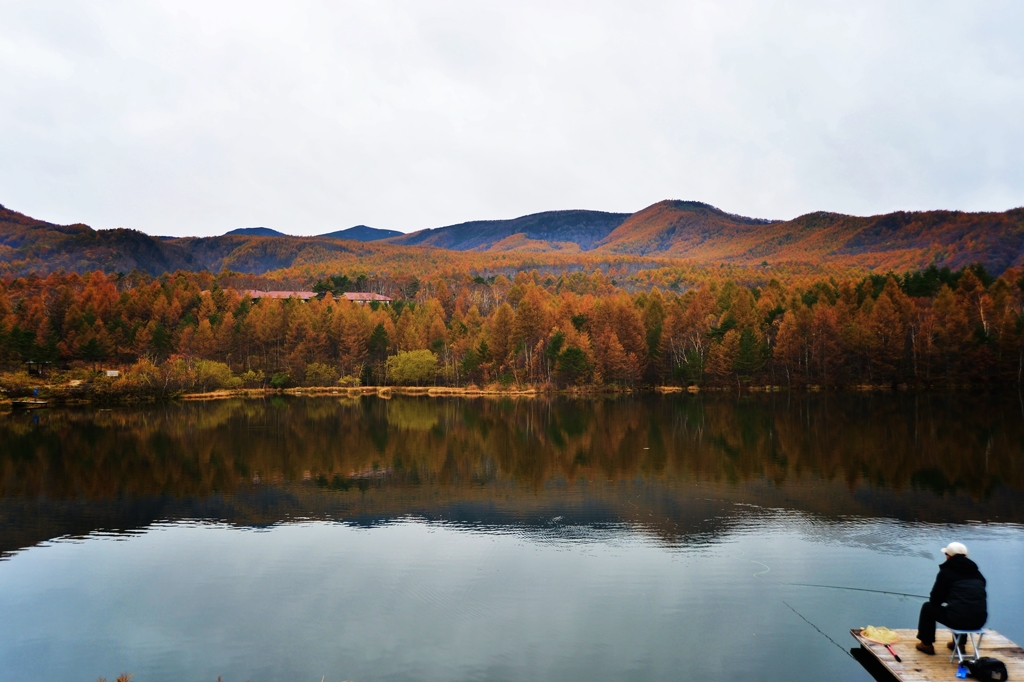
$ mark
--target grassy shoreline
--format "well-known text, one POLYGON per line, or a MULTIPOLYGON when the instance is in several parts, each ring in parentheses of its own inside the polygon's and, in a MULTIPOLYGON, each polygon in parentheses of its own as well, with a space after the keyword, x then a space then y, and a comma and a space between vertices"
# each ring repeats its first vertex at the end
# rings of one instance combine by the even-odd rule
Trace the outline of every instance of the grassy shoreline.
POLYGON ((0 411, 12 410, 14 402, 27 399, 45 400, 48 406, 73 406, 152 403, 180 401, 190 402, 276 396, 317 397, 327 396, 348 397, 374 396, 384 399, 399 396, 488 398, 529 398, 546 396, 585 397, 630 394, 697 394, 702 392, 752 394, 763 393, 895 393, 899 392, 922 393, 941 391, 990 391, 1005 388, 992 385, 929 386, 925 385, 869 385, 843 386, 732 385, 688 386, 668 385, 633 387, 598 385, 562 388, 551 385, 500 385, 455 387, 435 386, 305 386, 284 388, 256 387, 219 388, 211 390, 140 390, 137 385, 130 391, 111 390, 111 382, 91 382, 48 383, 40 381, 20 386, 14 391, 0 391, 0 411))

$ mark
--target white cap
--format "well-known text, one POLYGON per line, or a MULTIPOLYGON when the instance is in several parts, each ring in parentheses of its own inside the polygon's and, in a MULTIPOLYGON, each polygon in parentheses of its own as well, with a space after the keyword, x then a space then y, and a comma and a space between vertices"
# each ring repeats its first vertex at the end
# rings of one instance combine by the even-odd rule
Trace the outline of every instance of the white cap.
POLYGON ((951 542, 941 550, 945 555, 950 556, 959 555, 968 556, 968 550, 964 544, 957 542, 951 542))

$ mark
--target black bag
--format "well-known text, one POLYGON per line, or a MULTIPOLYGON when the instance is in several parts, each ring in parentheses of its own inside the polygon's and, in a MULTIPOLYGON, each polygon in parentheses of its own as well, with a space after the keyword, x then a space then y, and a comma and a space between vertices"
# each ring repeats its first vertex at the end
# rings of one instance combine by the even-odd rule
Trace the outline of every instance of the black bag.
POLYGON ((1004 663, 996 658, 988 657, 983 657, 976 660, 964 660, 964 665, 966 665, 972 678, 985 682, 1001 682, 1008 679, 1007 669, 1004 663))

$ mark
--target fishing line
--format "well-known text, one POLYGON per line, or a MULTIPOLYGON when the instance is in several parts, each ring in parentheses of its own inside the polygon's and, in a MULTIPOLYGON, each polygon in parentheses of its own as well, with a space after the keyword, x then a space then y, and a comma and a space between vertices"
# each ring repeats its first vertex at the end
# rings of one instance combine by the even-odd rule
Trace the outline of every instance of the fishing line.
MULTIPOLYGON (((842 590, 857 591, 890 595, 928 599, 929 597, 922 595, 872 589, 800 583, 783 583, 776 581, 771 581, 781 586, 799 586, 842 590)), ((857 660, 855 656, 846 648, 841 645, 830 636, 809 620, 783 599, 783 603, 799 617, 827 639, 849 657, 857 660)), ((760 561, 748 560, 765 568, 765 570, 753 574, 754 577, 760 576, 770 571, 770 567, 760 561)))
MULTIPOLYGON (((856 591, 881 594, 925 599, 929 599, 929 596, 923 595, 890 591, 851 587, 801 583, 785 583, 775 580, 774 583, 781 586, 798 586, 841 590, 856 591)), ((765 568, 765 570, 754 573, 752 577, 758 577, 767 573, 771 570, 769 566, 759 561, 751 560, 747 560, 765 568)), ((741 555, 746 553, 741 551, 741 555)))
MULTIPOLYGON (((767 579, 779 587, 805 587, 822 588, 828 590, 848 590, 852 592, 870 592, 876 594, 886 594, 901 597, 918 597, 922 599, 929 599, 925 595, 917 594, 909 594, 905 592, 891 592, 887 590, 869 590, 865 588, 853 588, 836 585, 815 585, 811 583, 781 583, 767 579)), ((800 620, 815 629, 823 637, 833 644, 841 651, 855 660, 858 658, 848 649, 831 637, 820 628, 808 621, 806 616, 795 608, 783 598, 782 602, 789 609, 800 616, 800 620)), ((751 563, 755 563, 766 568, 753 574, 755 579, 763 575, 772 569, 768 564, 752 559, 748 559, 751 563)), ((739 554, 746 554, 741 549, 739 554)))
MULTIPOLYGON (((812 622, 805 617, 787 602, 782 600, 783 603, 799 617, 812 627, 848 656, 856 660, 852 653, 833 639, 812 622)), ((762 575, 770 571, 770 567, 761 562, 753 560, 748 560, 765 568, 765 570, 752 575, 755 577, 762 575)), ((780 585, 785 585, 788 583, 780 583, 773 581, 780 585)))
POLYGON ((929 599, 930 597, 923 595, 905 593, 889 591, 850 587, 814 584, 794 583, 781 583, 779 584, 790 586, 800 586, 820 588, 866 592, 890 595, 929 599))
POLYGON ((856 660, 852 653, 833 639, 827 634, 810 621, 784 600, 782 602, 803 620, 810 625, 817 631, 825 637, 848 656, 856 660))

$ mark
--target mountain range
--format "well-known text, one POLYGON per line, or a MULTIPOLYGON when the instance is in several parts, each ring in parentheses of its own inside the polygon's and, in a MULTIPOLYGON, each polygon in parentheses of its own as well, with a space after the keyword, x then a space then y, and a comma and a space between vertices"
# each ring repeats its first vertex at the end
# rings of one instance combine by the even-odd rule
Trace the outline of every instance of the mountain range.
POLYGON ((414 246, 426 246, 461 251, 514 251, 591 250, 627 219, 630 214, 580 210, 567 210, 538 213, 509 220, 474 221, 438 228, 422 230, 390 239, 390 243, 414 246))
POLYGON ((912 270, 934 265, 957 268, 977 261, 996 274, 1024 261, 1024 207, 1002 212, 971 213, 954 211, 896 212, 866 218, 818 211, 786 221, 741 217, 700 202, 666 200, 632 214, 577 210, 543 212, 508 220, 475 221, 403 234, 362 225, 314 237, 289 236, 266 227, 242 228, 217 237, 153 237, 134 229, 95 230, 83 224, 58 225, 35 219, 0 206, 0 274, 17 275, 64 270, 146 271, 155 274, 177 270, 231 270, 256 274, 302 266, 328 267, 334 259, 383 264, 392 256, 424 261, 423 251, 488 254, 505 264, 537 262, 537 258, 577 258, 582 266, 617 257, 675 259, 697 263, 833 265, 875 270, 912 270))
MULTIPOLYGON (((374 228, 364 225, 359 225, 349 228, 319 235, 319 237, 369 242, 404 235, 399 231, 374 228)), ((239 228, 229 231, 224 235, 275 237, 289 237, 293 236, 270 228, 262 227, 251 227, 249 228, 239 228)))

